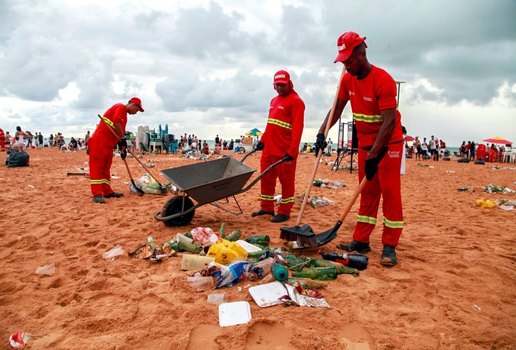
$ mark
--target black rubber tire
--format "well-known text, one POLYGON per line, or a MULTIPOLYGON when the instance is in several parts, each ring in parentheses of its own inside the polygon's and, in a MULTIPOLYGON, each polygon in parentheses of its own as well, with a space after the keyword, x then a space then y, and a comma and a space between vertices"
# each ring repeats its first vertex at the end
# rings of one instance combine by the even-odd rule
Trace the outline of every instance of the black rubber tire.
MULTIPOLYGON (((164 204, 162 211, 161 216, 164 217, 183 212, 193 207, 195 205, 190 198, 186 196, 175 196, 164 204), (184 209, 183 206, 183 198, 184 200, 184 209)), ((189 224, 194 216, 195 212, 195 209, 190 212, 184 215, 179 216, 175 218, 164 221, 164 224, 169 227, 176 226, 185 226, 189 224)))

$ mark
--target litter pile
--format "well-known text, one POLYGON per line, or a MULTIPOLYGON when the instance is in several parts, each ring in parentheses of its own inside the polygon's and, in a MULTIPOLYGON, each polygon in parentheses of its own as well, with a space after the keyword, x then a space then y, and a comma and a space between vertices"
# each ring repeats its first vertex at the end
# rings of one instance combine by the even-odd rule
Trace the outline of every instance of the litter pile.
MULTIPOLYGON (((341 273, 359 277, 359 271, 367 268, 368 259, 365 255, 355 254, 325 253, 319 250, 320 258, 296 255, 270 245, 270 237, 266 235, 258 235, 242 238, 242 232, 237 229, 226 235, 224 223, 217 232, 207 227, 198 227, 186 233, 177 233, 175 237, 163 244, 158 244, 150 235, 144 244, 128 254, 132 257, 142 257, 153 262, 160 262, 164 259, 182 253, 181 269, 190 272, 186 279, 187 284, 197 292, 231 287, 245 281, 249 292, 258 306, 267 307, 279 304, 330 308, 321 291, 327 285, 323 281, 336 280, 341 273)), ((244 301, 229 303, 224 293, 208 294, 208 303, 219 304, 219 320, 221 326, 225 326, 244 323, 250 321, 250 309, 248 303, 244 301), (237 320, 224 320, 224 316, 238 314, 242 316, 237 320)))

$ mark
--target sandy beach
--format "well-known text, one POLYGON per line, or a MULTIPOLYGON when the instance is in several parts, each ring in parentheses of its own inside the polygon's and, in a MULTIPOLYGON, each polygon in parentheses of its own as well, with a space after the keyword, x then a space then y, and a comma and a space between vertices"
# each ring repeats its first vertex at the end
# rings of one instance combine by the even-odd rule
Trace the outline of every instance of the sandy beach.
MULTIPOLYGON (((379 265, 381 249, 381 228, 378 224, 372 235, 369 267, 357 277, 342 274, 322 291, 330 309, 278 305, 268 308, 257 307, 247 289, 258 282, 244 282, 215 292, 225 292, 230 301, 249 301, 253 320, 246 324, 220 328, 217 305, 207 304, 207 296, 215 291, 194 292, 185 279, 193 273, 180 270, 182 253, 158 263, 125 255, 107 261, 101 255, 118 244, 130 252, 145 242, 149 234, 161 243, 199 226, 217 231, 223 221, 227 230, 240 229, 244 236, 270 234, 272 246, 281 246, 279 224, 270 223, 266 217, 250 218, 251 212, 259 208, 259 184, 237 197, 244 214, 236 216, 209 205, 198 208, 191 224, 184 227, 167 227, 152 217, 173 194, 138 196, 130 192, 127 172, 119 156, 112 161, 113 188, 126 194, 122 199, 109 199, 106 205, 92 203, 88 176, 66 176, 84 165, 88 158, 85 152, 61 152, 49 148, 30 151, 30 166, 21 168, 0 167, 1 196, 0 217, 0 349, 9 349, 8 338, 17 329, 33 334, 26 348, 33 349, 361 349, 514 349, 516 342, 516 293, 515 254, 516 211, 477 207, 476 199, 516 199, 516 194, 485 193, 482 186, 494 184, 516 189, 516 163, 480 164, 407 160, 407 174, 402 177, 405 226, 398 249, 399 264, 391 269, 379 265), (39 266, 55 263, 56 271, 50 276, 39 276, 35 271, 39 266)), ((302 222, 311 225, 316 233, 332 228, 358 184, 357 174, 345 170, 331 171, 329 164, 334 158, 324 157, 316 178, 343 182, 346 186, 334 189, 313 187, 312 195, 328 197, 334 204, 317 208, 307 207, 302 222)), ((143 162, 156 164, 152 171, 198 162, 178 155, 153 154, 142 157, 143 162)), ((358 205, 354 205, 335 239, 323 248, 328 251, 338 251, 334 246, 351 239, 358 205)), ((316 157, 301 154, 298 161, 296 193, 303 194, 316 157)), ((128 158, 133 176, 140 177, 145 172, 134 159, 128 158)), ((245 163, 255 169, 259 168, 259 154, 249 156, 245 163)), ((287 227, 295 224, 299 206, 295 206, 287 227)), ((0 152, 0 160, 4 163, 7 154, 0 152)), ((240 154, 228 153, 239 160, 240 154)))

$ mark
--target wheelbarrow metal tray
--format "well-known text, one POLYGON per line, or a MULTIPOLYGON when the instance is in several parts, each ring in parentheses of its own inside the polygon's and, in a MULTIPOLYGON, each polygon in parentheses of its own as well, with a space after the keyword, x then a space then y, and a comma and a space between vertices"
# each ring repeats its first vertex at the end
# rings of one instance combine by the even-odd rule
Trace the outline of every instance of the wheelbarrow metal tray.
POLYGON ((255 170, 232 158, 227 157, 209 161, 172 168, 162 170, 161 173, 174 185, 180 190, 184 192, 198 202, 200 205, 212 202, 238 194, 251 176, 255 170))

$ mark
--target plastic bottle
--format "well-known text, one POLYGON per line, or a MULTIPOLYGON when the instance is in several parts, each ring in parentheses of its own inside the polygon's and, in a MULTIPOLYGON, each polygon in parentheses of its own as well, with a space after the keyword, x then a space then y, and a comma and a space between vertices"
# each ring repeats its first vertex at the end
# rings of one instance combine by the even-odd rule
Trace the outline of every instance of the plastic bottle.
POLYGON ((368 257, 364 255, 360 254, 349 254, 334 252, 336 253, 328 253, 320 252, 320 254, 323 259, 337 262, 354 269, 361 270, 365 270, 368 265, 368 257))
POLYGON ((337 268, 334 266, 329 266, 327 267, 318 267, 310 268, 300 271, 293 271, 293 277, 297 277, 308 278, 318 280, 332 280, 337 278, 337 268))
POLYGON ((212 289, 214 285, 214 280, 212 277, 196 276, 192 276, 194 277, 189 277, 188 276, 187 281, 190 287, 194 288, 196 292, 203 291, 208 289, 212 289))
POLYGON ((215 293, 213 294, 209 294, 207 297, 207 302, 210 304, 219 305, 219 304, 227 302, 227 298, 224 292, 219 294, 215 293))
POLYGON ((277 262, 275 262, 271 267, 271 272, 274 278, 278 281, 282 282, 287 280, 288 278, 288 270, 284 264, 277 262))
POLYGON ((268 258, 253 264, 249 265, 249 268, 246 276, 248 280, 253 281, 260 279, 261 279, 268 274, 271 270, 271 268, 274 263, 274 258, 270 257, 268 258))

